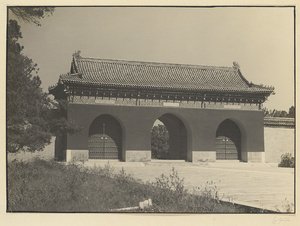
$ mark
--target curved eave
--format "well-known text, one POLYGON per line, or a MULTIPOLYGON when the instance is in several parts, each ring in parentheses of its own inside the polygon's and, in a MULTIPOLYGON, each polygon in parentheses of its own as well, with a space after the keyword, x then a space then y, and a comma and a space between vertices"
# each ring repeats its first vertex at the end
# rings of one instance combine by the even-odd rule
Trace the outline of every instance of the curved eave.
POLYGON ((48 88, 49 93, 53 92, 57 87, 59 85, 57 84, 50 86, 48 88))
POLYGON ((57 83, 56 85, 52 86, 51 85, 48 89, 49 93, 50 94, 54 95, 55 99, 61 99, 65 98, 66 94, 64 90, 64 86, 65 87, 63 83, 57 83))
POLYGON ((96 82, 77 81, 67 80, 62 80, 63 83, 67 85, 78 86, 84 87, 89 86, 96 88, 110 88, 131 89, 143 89, 161 91, 180 91, 201 92, 212 92, 233 93, 240 93, 263 94, 264 96, 268 96, 274 93, 274 89, 265 88, 255 89, 240 89, 221 87, 214 87, 210 88, 206 87, 193 87, 189 88, 185 87, 176 87, 164 86, 156 87, 158 86, 140 85, 135 85, 113 84, 100 84, 96 82))
POLYGON ((58 83, 56 84, 48 87, 48 89, 49 93, 54 95, 54 93, 56 93, 59 88, 59 86, 60 86, 62 85, 58 83))

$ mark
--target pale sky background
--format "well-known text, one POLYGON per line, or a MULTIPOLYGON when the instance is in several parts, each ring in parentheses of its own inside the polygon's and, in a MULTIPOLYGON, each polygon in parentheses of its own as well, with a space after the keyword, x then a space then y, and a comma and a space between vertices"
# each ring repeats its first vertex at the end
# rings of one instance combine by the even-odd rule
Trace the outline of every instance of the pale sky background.
POLYGON ((77 50, 81 50, 82 57, 93 57, 105 59, 130 60, 169 63, 177 63, 216 66, 232 66, 233 61, 237 61, 244 76, 254 83, 275 86, 275 94, 263 105, 269 109, 288 110, 290 106, 294 105, 294 19, 293 8, 274 8, 242 7, 230 8, 219 7, 215 8, 135 7, 57 7, 53 15, 41 20, 42 27, 38 27, 33 24, 20 22, 23 39, 19 40, 24 47, 24 54, 33 59, 40 69, 39 73, 44 91, 48 91, 48 86, 55 84, 58 80, 59 75, 69 71, 73 53, 77 50))

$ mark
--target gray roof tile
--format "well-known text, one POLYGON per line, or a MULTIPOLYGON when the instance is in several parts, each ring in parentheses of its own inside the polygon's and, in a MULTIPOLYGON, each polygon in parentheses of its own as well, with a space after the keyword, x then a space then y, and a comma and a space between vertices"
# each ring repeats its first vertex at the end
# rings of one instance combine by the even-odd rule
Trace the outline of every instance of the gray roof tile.
POLYGON ((251 84, 245 79, 238 67, 223 67, 201 66, 192 65, 170 64, 144 62, 130 61, 108 60, 89 58, 75 58, 74 56, 71 67, 71 72, 60 76, 60 81, 64 83, 80 84, 98 86, 123 87, 127 87, 155 89, 180 90, 199 91, 216 91, 231 92, 262 93, 269 94, 273 92, 274 88, 251 84))

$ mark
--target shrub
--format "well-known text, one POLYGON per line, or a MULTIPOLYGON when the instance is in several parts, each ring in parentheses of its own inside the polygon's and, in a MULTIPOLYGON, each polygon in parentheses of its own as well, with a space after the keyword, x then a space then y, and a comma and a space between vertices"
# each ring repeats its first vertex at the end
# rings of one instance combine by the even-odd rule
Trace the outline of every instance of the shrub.
POLYGON ((293 158, 291 154, 292 153, 285 153, 287 154, 282 154, 281 157, 281 161, 278 165, 278 167, 287 167, 294 168, 295 164, 294 156, 293 158))
POLYGON ((172 210, 172 212, 176 212, 176 211, 181 202, 182 203, 183 198, 186 194, 186 190, 184 188, 184 179, 179 178, 177 171, 176 172, 174 168, 172 168, 171 175, 167 176, 163 174, 160 177, 156 178, 156 182, 152 183, 153 189, 153 201, 156 205, 156 210, 159 212, 165 212, 166 209, 172 210))
POLYGON ((294 211, 294 204, 293 202, 289 202, 287 198, 286 197, 284 201, 282 201, 282 205, 281 208, 278 208, 276 205, 276 210, 277 212, 286 213, 293 213, 294 211))
POLYGON ((230 203, 225 203, 219 200, 217 188, 213 182, 208 182, 204 188, 200 189, 198 194, 192 194, 188 193, 183 184, 184 180, 180 178, 174 168, 168 176, 162 174, 154 183, 143 183, 135 179, 126 173, 123 168, 119 173, 113 173, 114 169, 108 164, 104 167, 96 167, 86 168, 80 165, 70 164, 66 165, 52 161, 46 161, 37 159, 30 162, 20 162, 16 161, 8 163, 7 168, 7 211, 63 212, 109 212, 113 209, 136 206, 143 200, 153 199, 153 207, 149 209, 139 210, 134 210, 135 213, 140 211, 147 212, 199 212, 212 213, 259 212, 255 209, 251 209, 230 203))
POLYGON ((151 148, 152 158, 157 159, 165 159, 169 158, 169 143, 168 145, 169 139, 169 134, 167 129, 164 125, 160 125, 160 123, 158 126, 154 126, 152 129, 151 134, 151 148))

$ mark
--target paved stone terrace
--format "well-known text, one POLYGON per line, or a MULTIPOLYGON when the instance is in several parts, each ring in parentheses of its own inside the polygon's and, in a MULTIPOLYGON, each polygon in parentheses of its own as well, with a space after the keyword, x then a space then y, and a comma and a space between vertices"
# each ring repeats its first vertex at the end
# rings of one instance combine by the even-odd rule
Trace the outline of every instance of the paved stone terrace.
MULTIPOLYGON (((190 192, 194 192, 196 187, 204 188, 207 182, 213 182, 212 186, 216 186, 220 197, 225 201, 229 201, 240 204, 271 210, 279 210, 284 212, 287 210, 286 205, 294 203, 294 169, 290 168, 278 168, 276 164, 247 163, 232 161, 219 161, 212 163, 195 163, 179 161, 161 161, 156 160, 146 163, 109 161, 110 166, 114 167, 114 172, 118 172, 123 168, 127 174, 129 174, 135 178, 145 181, 153 181, 162 174, 170 175, 173 166, 178 173, 180 178, 184 178, 185 186, 190 192)), ((85 166, 105 166, 108 162, 104 160, 90 160, 84 163, 85 166)))

